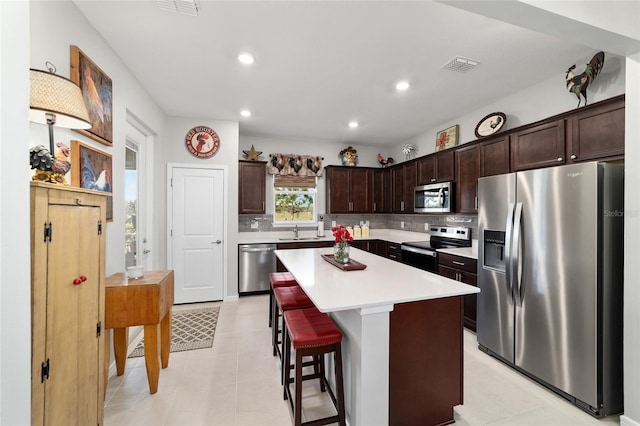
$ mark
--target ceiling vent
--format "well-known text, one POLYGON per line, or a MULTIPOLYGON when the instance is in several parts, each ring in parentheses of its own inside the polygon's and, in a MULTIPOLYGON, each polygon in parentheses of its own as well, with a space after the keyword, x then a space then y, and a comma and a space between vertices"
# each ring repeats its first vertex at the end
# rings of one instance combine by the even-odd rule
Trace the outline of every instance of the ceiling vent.
POLYGON ((197 16, 200 9, 199 0, 157 0, 157 4, 158 8, 162 10, 171 12, 175 12, 186 15, 193 16, 197 16))
POLYGON ((457 56, 441 67, 444 69, 461 72, 465 72, 476 67, 479 63, 479 61, 473 60, 465 57, 457 56))

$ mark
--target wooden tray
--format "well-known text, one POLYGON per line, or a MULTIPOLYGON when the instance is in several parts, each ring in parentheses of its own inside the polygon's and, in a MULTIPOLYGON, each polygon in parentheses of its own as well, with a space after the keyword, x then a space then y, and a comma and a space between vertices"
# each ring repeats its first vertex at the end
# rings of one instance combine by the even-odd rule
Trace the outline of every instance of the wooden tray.
POLYGON ((321 254, 322 258, 331 264, 345 271, 359 270, 363 270, 368 266, 352 259, 349 260, 349 263, 344 264, 339 262, 335 260, 333 254, 321 254))

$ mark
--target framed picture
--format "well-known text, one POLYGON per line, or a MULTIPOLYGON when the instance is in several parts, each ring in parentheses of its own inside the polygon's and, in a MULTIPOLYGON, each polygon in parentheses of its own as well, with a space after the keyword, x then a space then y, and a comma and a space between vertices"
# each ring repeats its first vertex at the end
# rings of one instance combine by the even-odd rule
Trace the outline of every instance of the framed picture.
POLYGON ((458 125, 455 125, 448 128, 437 133, 436 144, 436 151, 444 150, 458 145, 458 125))
POLYGON ((76 46, 70 46, 71 67, 70 65, 71 74, 70 79, 80 86, 89 115, 92 127, 86 130, 77 129, 76 131, 90 138, 108 146, 112 145, 113 137, 112 114, 112 80, 90 59, 76 46))
POLYGON ((72 185, 78 187, 94 190, 108 192, 106 212, 106 218, 108 222, 113 220, 112 176, 112 156, 96 149, 79 141, 71 140, 71 153, 72 165, 71 169, 72 185))

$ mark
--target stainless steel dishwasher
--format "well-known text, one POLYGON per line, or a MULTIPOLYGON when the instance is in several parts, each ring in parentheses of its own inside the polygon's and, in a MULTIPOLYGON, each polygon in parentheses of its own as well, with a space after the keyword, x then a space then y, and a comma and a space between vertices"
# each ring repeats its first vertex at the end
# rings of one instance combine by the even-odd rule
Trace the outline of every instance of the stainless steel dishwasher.
POLYGON ((238 246, 239 270, 239 294, 244 294, 260 292, 267 292, 270 287, 269 274, 276 271, 276 257, 274 252, 276 249, 276 244, 244 244, 238 246))

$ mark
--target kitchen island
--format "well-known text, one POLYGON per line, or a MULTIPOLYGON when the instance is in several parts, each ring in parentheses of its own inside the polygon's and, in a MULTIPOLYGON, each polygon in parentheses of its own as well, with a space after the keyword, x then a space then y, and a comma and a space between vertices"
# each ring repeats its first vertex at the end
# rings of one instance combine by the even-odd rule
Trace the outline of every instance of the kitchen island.
POLYGON ((477 288, 356 249, 351 248, 351 258, 366 265, 366 270, 343 271, 324 260, 320 255, 333 253, 332 248, 318 249, 276 250, 276 255, 297 281, 319 310, 330 314, 343 332, 343 356, 345 404, 350 424, 356 426, 416 424, 431 425, 453 423, 453 406, 462 403, 462 296, 478 292, 477 288))

